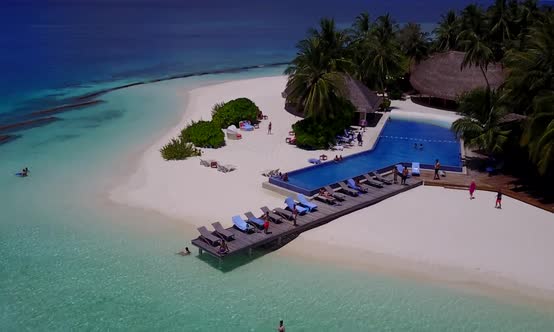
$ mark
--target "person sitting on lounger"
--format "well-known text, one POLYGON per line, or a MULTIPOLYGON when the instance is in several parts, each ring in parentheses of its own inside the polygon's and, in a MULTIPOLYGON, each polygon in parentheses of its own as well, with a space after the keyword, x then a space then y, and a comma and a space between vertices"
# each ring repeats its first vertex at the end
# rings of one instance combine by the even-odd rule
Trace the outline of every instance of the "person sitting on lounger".
POLYGON ((223 240, 221 240, 221 243, 219 248, 218 251, 221 254, 227 254, 229 251, 229 249, 225 241, 223 240))

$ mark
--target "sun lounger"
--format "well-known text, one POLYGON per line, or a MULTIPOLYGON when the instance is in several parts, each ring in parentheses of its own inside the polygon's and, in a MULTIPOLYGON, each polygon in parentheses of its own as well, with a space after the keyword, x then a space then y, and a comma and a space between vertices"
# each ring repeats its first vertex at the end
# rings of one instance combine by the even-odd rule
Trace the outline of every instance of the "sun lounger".
POLYGON ((418 162, 412 162, 411 172, 413 176, 420 176, 420 163, 418 162))
POLYGON ((245 220, 243 220, 240 216, 236 215, 237 216, 233 216, 232 219, 234 226, 241 231, 246 233, 253 232, 254 229, 252 225, 248 224, 245 220))
POLYGON ((264 224, 264 220, 261 219, 254 216, 252 212, 248 211, 250 212, 246 212, 245 215, 246 216, 248 220, 246 221, 257 227, 261 229, 262 229, 264 224))
POLYGON ((221 222, 216 222, 212 223, 213 228, 214 226, 215 231, 217 234, 218 235, 227 241, 230 241, 234 239, 234 234, 230 231, 224 228, 223 227, 220 223, 221 222))
POLYGON ((378 188, 383 188, 383 183, 379 181, 377 181, 371 178, 368 174, 365 174, 363 175, 366 180, 366 183, 370 185, 371 186, 378 188))
POLYGON ((339 182, 340 190, 351 196, 358 196, 359 194, 360 193, 356 190, 350 188, 345 184, 343 182, 339 182))
POLYGON ((297 198, 300 204, 308 209, 308 212, 312 212, 317 209, 317 205, 311 202, 302 194, 297 194, 297 198))
POLYGON ((368 191, 368 187, 361 184, 357 185, 354 181, 353 179, 348 179, 347 182, 348 187, 358 191, 360 192, 367 193, 368 191))
POLYGON ((308 161, 309 163, 314 164, 316 165, 321 163, 321 160, 317 158, 309 158, 308 161))
POLYGON ((282 208, 275 208, 274 211, 278 214, 289 220, 291 220, 293 219, 293 215, 291 211, 286 210, 282 208))
POLYGON ((218 237, 209 232, 205 226, 204 226, 197 228, 200 233, 200 238, 206 242, 213 246, 216 246, 220 244, 221 239, 218 237))
POLYGON ((331 205, 336 204, 337 199, 331 196, 331 197, 320 195, 318 194, 313 198, 320 201, 331 205))
POLYGON ((254 126, 253 126, 248 122, 250 121, 240 121, 239 124, 240 129, 246 131, 250 131, 254 130, 254 126))
POLYGON ((370 174, 369 172, 369 176, 371 176, 376 180, 380 182, 385 184, 390 185, 394 182, 393 181, 385 178, 381 175, 380 174, 375 172, 371 172, 370 174))
POLYGON ((299 215, 302 215, 309 211, 308 210, 308 209, 299 205, 295 203, 294 199, 292 197, 288 197, 285 199, 285 203, 290 211, 293 211, 295 207, 296 209, 297 210, 299 215))
POLYGON ((200 160, 200 165, 207 167, 210 167, 210 163, 208 161, 201 159, 200 160))
MULTIPOLYGON (((277 223, 282 223, 283 221, 282 217, 279 215, 275 213, 270 210, 265 206, 260 208, 263 213, 268 215, 269 219, 274 222, 277 223)), ((292 213, 291 216, 292 218, 292 213)))
POLYGON ((263 170, 262 175, 266 177, 270 177, 278 175, 280 169, 270 170, 272 169, 268 169, 264 171, 263 170))
POLYGON ((343 146, 339 144, 335 144, 335 145, 330 144, 329 147, 330 150, 334 150, 334 151, 338 150, 343 151, 344 149, 344 147, 343 146))
POLYGON ((220 171, 224 173, 227 173, 232 171, 236 169, 236 166, 232 165, 229 164, 225 165, 218 164, 217 168, 219 172, 220 171))
POLYGON ((340 201, 344 201, 346 200, 346 196, 340 193, 335 192, 333 188, 330 186, 325 186, 324 189, 328 192, 336 199, 340 201))

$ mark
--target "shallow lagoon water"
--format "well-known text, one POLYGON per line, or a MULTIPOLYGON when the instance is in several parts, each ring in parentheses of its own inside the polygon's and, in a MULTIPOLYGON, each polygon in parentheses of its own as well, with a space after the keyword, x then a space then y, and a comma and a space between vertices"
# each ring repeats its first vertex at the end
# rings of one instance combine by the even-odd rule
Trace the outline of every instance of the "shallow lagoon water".
POLYGON ((0 263, 2 267, 0 289, 0 329, 4 331, 35 330, 181 330, 267 331, 276 327, 281 318, 290 330, 299 331, 422 331, 550 331, 554 329, 554 318, 549 311, 541 312, 522 305, 503 304, 491 299, 411 281, 288 258, 278 254, 257 252, 255 260, 239 257, 219 265, 209 257, 183 257, 174 254, 186 245, 197 232, 183 220, 172 220, 155 213, 113 204, 106 197, 107 191, 118 178, 132 171, 134 160, 140 152, 180 118, 186 103, 185 90, 192 87, 230 79, 275 75, 282 72, 282 68, 271 68, 238 73, 170 81, 118 91, 104 96, 105 103, 88 108, 60 114, 63 120, 44 127, 26 131, 20 140, 0 146, 0 205, 0 263), (12 175, 24 166, 31 168, 31 177, 19 178, 12 175))

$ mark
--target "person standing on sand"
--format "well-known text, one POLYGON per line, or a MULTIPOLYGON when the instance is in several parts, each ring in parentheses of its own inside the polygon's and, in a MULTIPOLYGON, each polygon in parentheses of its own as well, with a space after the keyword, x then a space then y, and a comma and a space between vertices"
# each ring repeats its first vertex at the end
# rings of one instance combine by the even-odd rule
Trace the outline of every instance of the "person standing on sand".
POLYGON ((440 170, 440 163, 438 159, 437 158, 435 164, 434 169, 435 173, 434 174, 434 180, 440 180, 439 172, 440 170))
POLYGON ((272 122, 269 122, 268 127, 268 133, 267 131, 268 135, 271 135, 272 127, 272 122))
POLYGON ((280 323, 278 328, 278 332, 285 332, 285 327, 283 323, 283 320, 280 320, 280 323))
POLYGON ((475 191, 476 187, 475 181, 473 179, 469 187, 469 189, 470 199, 474 199, 474 195, 473 195, 475 191))
POLYGON ((496 201, 495 206, 495 208, 500 209, 502 208, 501 203, 502 198, 502 194, 501 190, 498 190, 497 193, 496 201))

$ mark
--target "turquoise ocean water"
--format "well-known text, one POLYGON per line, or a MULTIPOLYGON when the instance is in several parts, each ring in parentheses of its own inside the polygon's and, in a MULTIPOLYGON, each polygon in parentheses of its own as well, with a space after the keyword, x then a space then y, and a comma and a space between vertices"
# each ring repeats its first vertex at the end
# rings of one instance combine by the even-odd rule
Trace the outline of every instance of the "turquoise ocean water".
MULTIPOLYGON (((183 220, 173 220, 154 213, 113 204, 105 197, 116 180, 133 170, 136 156, 182 117, 187 89, 220 81, 281 74, 284 68, 277 67, 167 81, 113 92, 101 97, 105 102, 91 107, 58 114, 61 121, 15 133, 21 137, 0 147, 0 331, 124 330, 129 331, 173 330, 184 331, 269 331, 283 318, 289 331, 554 331, 553 310, 539 310, 524 305, 506 304, 495 300, 404 279, 347 270, 318 263, 257 252, 255 260, 239 257, 226 262, 221 266, 209 259, 176 255, 197 232, 183 220), (27 165, 32 174, 21 179, 12 175, 27 165)), ((0 2, 0 33, 0 73, 0 125, 17 120, 29 112, 59 104, 68 98, 130 82, 175 74, 287 61, 294 55, 294 43, 322 16, 334 16, 342 27, 362 10, 369 10, 373 17, 389 11, 400 21, 434 22, 446 8, 463 6, 464 0, 414 2, 407 11, 402 0, 369 3, 347 0, 339 4, 329 0, 303 2, 284 0, 277 2, 247 0, 242 4, 212 0, 195 3, 170 0, 123 1, 8 0, 0 2)))

